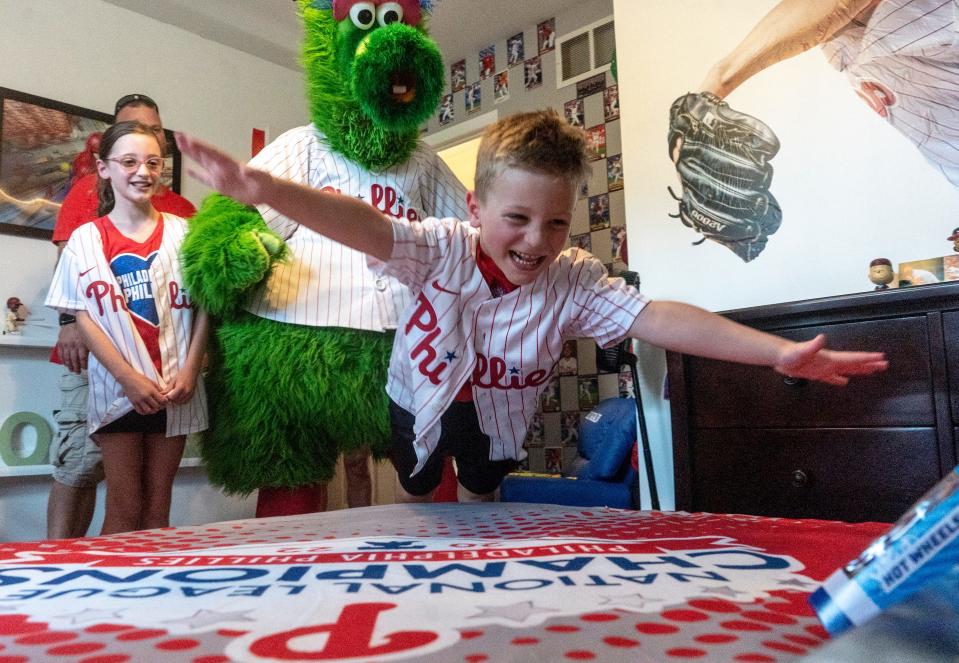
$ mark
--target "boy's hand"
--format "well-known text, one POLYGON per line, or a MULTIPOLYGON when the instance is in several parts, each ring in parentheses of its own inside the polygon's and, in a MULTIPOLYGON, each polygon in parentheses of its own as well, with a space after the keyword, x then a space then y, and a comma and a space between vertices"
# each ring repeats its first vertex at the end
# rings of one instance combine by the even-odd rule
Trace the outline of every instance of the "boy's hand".
POLYGON ((833 351, 825 349, 826 337, 822 333, 810 341, 792 344, 783 351, 774 367, 776 371, 787 376, 815 380, 838 386, 846 385, 849 381, 849 376, 867 375, 886 370, 888 366, 884 353, 833 351))
POLYGON ((264 202, 264 191, 272 179, 271 175, 233 160, 229 155, 206 143, 177 131, 175 135, 177 145, 181 152, 192 159, 196 163, 197 169, 187 169, 190 175, 210 187, 247 205, 255 205, 264 202))

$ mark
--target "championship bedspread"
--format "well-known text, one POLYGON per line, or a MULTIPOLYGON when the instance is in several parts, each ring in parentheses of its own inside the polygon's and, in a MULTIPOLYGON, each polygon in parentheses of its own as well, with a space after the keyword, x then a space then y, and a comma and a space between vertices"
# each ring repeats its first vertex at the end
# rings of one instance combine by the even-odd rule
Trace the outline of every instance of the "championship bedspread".
POLYGON ((322 661, 718 661, 767 662, 792 660, 817 649, 829 638, 807 604, 808 595, 835 569, 857 556, 887 525, 673 512, 646 512, 505 503, 393 505, 292 517, 237 521, 75 540, 0 544, 0 663, 55 660, 100 663, 135 661, 179 661, 195 663, 322 661))

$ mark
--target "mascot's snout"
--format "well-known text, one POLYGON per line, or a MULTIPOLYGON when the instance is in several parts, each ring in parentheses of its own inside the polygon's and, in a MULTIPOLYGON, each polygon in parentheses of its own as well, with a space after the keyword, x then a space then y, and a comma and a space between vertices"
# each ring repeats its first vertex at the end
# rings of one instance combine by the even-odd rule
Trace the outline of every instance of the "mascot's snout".
POLYGON ((354 94, 361 108, 375 123, 401 131, 416 128, 431 116, 440 99, 444 77, 442 57, 434 42, 418 29, 401 23, 393 23, 370 31, 364 38, 356 50, 352 71, 352 83, 354 94))

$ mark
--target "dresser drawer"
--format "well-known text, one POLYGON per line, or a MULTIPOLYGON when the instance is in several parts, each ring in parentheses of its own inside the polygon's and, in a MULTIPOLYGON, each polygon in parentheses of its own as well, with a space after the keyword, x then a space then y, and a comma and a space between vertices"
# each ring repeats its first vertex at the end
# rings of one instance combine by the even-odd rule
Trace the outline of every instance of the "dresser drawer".
POLYGON ((906 429, 741 430, 719 429, 689 431, 693 442, 690 461, 691 505, 678 505, 696 511, 842 520, 853 522, 868 520, 893 522, 941 477, 935 429, 911 428, 906 429))
POLYGON ((928 336, 928 323, 925 315, 893 319, 874 320, 785 330, 775 333, 791 340, 808 340, 820 333, 826 333, 829 348, 840 350, 885 351, 891 365, 886 372, 871 376, 855 378, 844 388, 819 383, 791 380, 769 368, 715 361, 689 356, 685 358, 689 420, 693 427, 738 428, 912 426, 934 426, 935 418, 928 336))
POLYGON ((947 368, 950 396, 950 409, 953 422, 959 424, 959 312, 951 311, 943 314, 943 327, 947 368))

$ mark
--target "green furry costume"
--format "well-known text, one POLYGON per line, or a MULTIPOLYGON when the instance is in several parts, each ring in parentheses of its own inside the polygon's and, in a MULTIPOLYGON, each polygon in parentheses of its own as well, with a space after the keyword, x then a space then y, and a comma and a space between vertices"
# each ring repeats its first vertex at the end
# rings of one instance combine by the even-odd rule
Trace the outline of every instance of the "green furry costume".
MULTIPOLYGON (((295 488, 331 479, 338 454, 370 446, 374 457, 383 457, 389 446, 389 429, 385 383, 393 334, 333 327, 312 327, 259 317, 243 309, 252 291, 268 277, 275 263, 290 258, 285 241, 269 229, 258 211, 216 194, 207 199, 193 220, 182 250, 185 278, 193 300, 216 317, 217 324, 208 383, 212 427, 203 437, 202 452, 211 480, 232 493, 247 494, 261 487, 295 488)), ((312 121, 331 149, 374 173, 408 161, 418 145, 418 127, 436 108, 444 81, 442 58, 425 31, 427 1, 407 0, 380 5, 352 0, 298 0, 305 29, 303 56, 312 121)))

